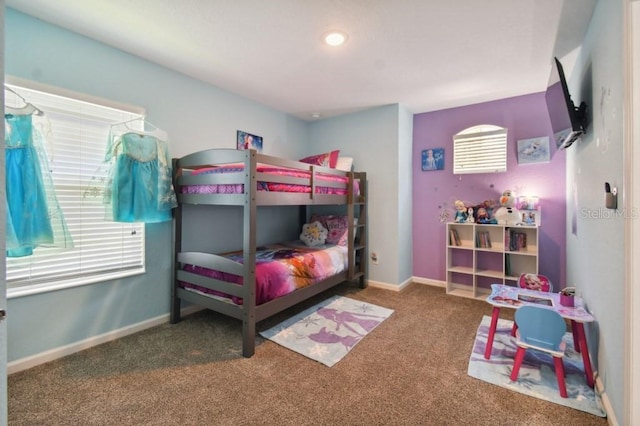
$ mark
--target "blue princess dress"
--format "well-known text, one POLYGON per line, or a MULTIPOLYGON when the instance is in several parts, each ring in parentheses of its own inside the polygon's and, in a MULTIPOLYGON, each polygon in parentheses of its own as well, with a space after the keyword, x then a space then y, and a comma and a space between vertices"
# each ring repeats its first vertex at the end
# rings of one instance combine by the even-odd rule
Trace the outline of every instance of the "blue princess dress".
POLYGON ((172 209, 178 205, 172 183, 172 175, 166 142, 152 133, 136 132, 127 132, 118 136, 111 134, 105 159, 110 165, 110 170, 104 194, 104 202, 110 206, 107 212, 107 217, 117 222, 137 222, 152 223, 168 221, 172 219, 172 209))
POLYGON ((33 116, 29 114, 21 114, 21 109, 5 108, 5 153, 6 207, 7 211, 6 230, 6 257, 19 257, 31 255, 37 246, 72 248, 73 244, 65 219, 55 194, 42 134, 33 124, 33 116))

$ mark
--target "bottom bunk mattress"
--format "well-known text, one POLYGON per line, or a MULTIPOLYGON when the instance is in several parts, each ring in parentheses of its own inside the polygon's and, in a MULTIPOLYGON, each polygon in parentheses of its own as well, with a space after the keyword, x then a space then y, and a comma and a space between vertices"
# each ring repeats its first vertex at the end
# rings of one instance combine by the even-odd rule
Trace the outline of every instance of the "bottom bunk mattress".
MULTIPOLYGON (((324 280, 347 270, 348 264, 347 247, 340 245, 325 245, 310 247, 306 246, 302 241, 293 241, 256 248, 256 304, 259 305, 290 293, 296 290, 324 280)), ((242 285, 244 277, 188 264, 183 267, 185 271, 236 284, 242 285)), ((242 304, 242 298, 225 294, 217 291, 182 281, 178 284, 183 288, 237 304, 242 304)), ((239 263, 243 263, 243 253, 239 251, 224 256, 239 263)))

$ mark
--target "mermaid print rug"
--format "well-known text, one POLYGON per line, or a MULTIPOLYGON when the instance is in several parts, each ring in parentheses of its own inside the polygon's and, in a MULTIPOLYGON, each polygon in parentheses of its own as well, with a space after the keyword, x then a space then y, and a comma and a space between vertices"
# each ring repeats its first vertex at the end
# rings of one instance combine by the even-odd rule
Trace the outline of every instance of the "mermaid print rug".
POLYGON ((260 332, 262 336, 296 352, 330 367, 342 359, 361 340, 394 312, 393 310, 341 296, 334 296, 298 314, 267 330, 260 332))
POLYGON ((478 328, 476 338, 469 361, 468 374, 473 377, 517 392, 593 414, 602 417, 607 417, 600 396, 591 388, 587 385, 581 355, 575 351, 571 332, 567 332, 563 338, 566 344, 565 355, 563 359, 564 364, 566 387, 569 398, 562 398, 559 394, 553 359, 550 355, 539 351, 527 350, 525 358, 519 372, 519 377, 517 381, 511 381, 510 377, 517 349, 515 338, 511 336, 512 320, 499 319, 496 331, 491 359, 486 361, 484 355, 491 317, 484 316, 478 328))

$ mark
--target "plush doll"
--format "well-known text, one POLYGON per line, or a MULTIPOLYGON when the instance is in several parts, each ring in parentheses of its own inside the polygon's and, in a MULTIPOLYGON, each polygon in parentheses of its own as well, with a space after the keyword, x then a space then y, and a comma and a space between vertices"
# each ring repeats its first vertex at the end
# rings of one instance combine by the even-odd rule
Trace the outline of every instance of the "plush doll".
POLYGON ((520 214, 518 210, 515 206, 516 199, 515 192, 511 190, 505 190, 500 198, 500 203, 501 207, 496 211, 494 216, 498 224, 509 225, 515 225, 520 223, 521 219, 520 214))
POLYGON ((482 206, 477 208, 477 213, 476 211, 477 219, 477 223, 482 224, 497 224, 497 220, 493 218, 491 218, 489 212, 487 208, 482 206))
POLYGON ((463 202, 457 199, 454 203, 455 209, 456 207, 456 212, 454 218, 454 222, 459 223, 463 223, 467 221, 467 210, 463 202))

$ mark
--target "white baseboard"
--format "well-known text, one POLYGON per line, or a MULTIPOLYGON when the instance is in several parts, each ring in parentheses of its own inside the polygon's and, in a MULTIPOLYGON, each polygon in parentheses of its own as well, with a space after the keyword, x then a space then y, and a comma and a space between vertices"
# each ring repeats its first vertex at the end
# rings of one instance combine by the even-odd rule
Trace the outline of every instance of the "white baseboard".
POLYGON ((415 283, 423 284, 433 286, 444 288, 446 288, 446 282, 444 281, 437 280, 425 278, 417 277, 414 276, 412 279, 415 283))
MULTIPOLYGON (((170 317, 168 313, 136 324, 135 324, 118 329, 77 342, 56 348, 37 354, 13 361, 7 364, 7 373, 8 375, 40 365, 107 342, 168 322, 170 317)), ((191 305, 181 309, 181 315, 188 315, 203 309, 202 307, 195 305, 191 305)))
POLYGON ((412 281, 412 279, 410 278, 404 282, 399 284, 400 285, 392 284, 370 280, 367 281, 367 284, 373 287, 379 288, 387 290, 398 291, 400 291, 409 285, 412 281))
POLYGON ((402 283, 398 285, 381 282, 370 280, 367 281, 368 285, 378 288, 395 291, 400 291, 402 290, 412 283, 424 284, 444 288, 446 288, 446 282, 442 281, 424 278, 414 276, 408 279, 402 283))
POLYGON ((610 400, 609 399, 600 376, 596 372, 595 379, 595 390, 597 394, 599 394, 605 411, 607 414, 607 420, 609 425, 614 426, 618 426, 619 424, 617 420, 610 400))

